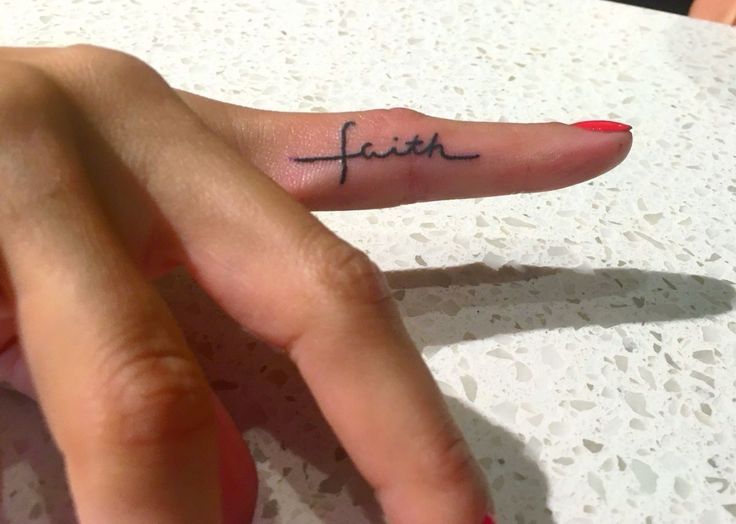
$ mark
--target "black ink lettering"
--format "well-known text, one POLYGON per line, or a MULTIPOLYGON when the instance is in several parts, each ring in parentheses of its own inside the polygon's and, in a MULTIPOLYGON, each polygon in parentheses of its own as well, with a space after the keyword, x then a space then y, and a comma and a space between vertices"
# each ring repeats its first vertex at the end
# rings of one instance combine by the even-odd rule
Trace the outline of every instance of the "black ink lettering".
POLYGON ((424 142, 420 139, 418 135, 415 135, 411 141, 406 141, 405 143, 407 147, 407 154, 412 153, 419 154, 417 148, 423 144, 424 142))
MULTIPOLYGON (((391 156, 400 157, 410 155, 431 157, 436 152, 443 159, 452 161, 459 160, 469 160, 477 158, 481 155, 477 153, 472 154, 456 155, 446 153, 444 147, 440 142, 438 133, 434 133, 429 142, 422 148, 425 143, 417 134, 410 140, 404 142, 406 149, 401 151, 395 145, 383 152, 372 150, 373 142, 364 142, 358 152, 347 153, 347 132, 349 128, 357 124, 353 121, 347 121, 342 126, 340 132, 340 155, 334 155, 303 157, 291 157, 292 161, 304 163, 311 163, 325 161, 340 161, 340 184, 344 184, 347 178, 349 159, 362 158, 367 160, 376 159, 384 159, 391 156)), ((399 137, 393 137, 393 142, 398 142, 399 137)))
POLYGON ((341 151, 341 169, 340 184, 342 184, 346 181, 348 167, 347 164, 347 129, 352 125, 357 125, 352 121, 347 121, 343 126, 341 130, 341 143, 340 147, 341 151))
POLYGON ((373 153, 371 150, 369 153, 368 149, 374 145, 370 142, 367 142, 362 145, 359 156, 366 158, 370 158, 373 153))

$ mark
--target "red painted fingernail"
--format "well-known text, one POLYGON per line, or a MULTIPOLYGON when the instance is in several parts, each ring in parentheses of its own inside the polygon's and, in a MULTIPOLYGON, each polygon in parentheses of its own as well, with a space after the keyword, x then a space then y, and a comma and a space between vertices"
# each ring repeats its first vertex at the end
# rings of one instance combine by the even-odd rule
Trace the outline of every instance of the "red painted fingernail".
POLYGON ((483 520, 481 524, 495 524, 495 522, 492 516, 490 515, 486 515, 483 520))
POLYGON ((573 126, 592 131, 603 132, 625 132, 631 130, 632 126, 622 123, 603 120, 591 120, 589 121, 583 121, 571 124, 573 126))

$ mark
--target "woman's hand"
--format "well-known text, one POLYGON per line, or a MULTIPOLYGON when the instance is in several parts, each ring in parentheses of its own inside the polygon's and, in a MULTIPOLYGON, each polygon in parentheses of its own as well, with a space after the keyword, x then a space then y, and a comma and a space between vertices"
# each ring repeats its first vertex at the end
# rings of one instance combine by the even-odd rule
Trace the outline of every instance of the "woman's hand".
POLYGON ((691 17, 723 23, 730 25, 736 25, 736 0, 694 0, 687 14, 691 17))
POLYGON ((213 394, 172 317, 148 280, 182 263, 225 310, 259 338, 289 353, 336 433, 364 477, 372 484, 389 521, 396 523, 480 524, 488 505, 485 482, 424 363, 406 333, 378 269, 361 253, 329 232, 306 210, 391 206, 414 201, 548 190, 583 181, 612 168, 626 156, 632 142, 629 132, 596 133, 561 124, 526 125, 466 123, 432 118, 404 109, 337 114, 287 114, 247 109, 174 90, 146 63, 118 51, 85 45, 62 48, 0 48, 0 246, 5 315, 0 326, 0 362, 4 378, 37 397, 63 457, 80 522, 245 522, 252 514, 256 492, 254 467, 238 431, 213 394))

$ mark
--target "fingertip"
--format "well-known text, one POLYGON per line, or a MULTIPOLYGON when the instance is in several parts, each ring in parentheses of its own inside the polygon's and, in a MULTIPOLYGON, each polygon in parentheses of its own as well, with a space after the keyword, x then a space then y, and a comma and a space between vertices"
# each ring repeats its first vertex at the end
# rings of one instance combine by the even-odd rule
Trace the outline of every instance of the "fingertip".
POLYGON ((546 141, 549 145, 547 151, 543 156, 544 160, 538 164, 538 175, 529 177, 529 192, 559 189, 590 180, 610 171, 622 162, 628 155, 633 145, 633 136, 628 125, 604 121, 581 122, 584 126, 556 123, 550 124, 551 136, 547 135, 546 141))

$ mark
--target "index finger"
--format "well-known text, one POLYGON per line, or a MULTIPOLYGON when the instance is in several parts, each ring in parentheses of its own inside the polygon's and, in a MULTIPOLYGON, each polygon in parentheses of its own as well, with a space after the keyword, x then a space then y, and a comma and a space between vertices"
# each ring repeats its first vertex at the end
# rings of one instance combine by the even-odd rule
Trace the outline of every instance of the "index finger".
POLYGON ((610 170, 623 160, 631 148, 632 136, 627 125, 611 127, 618 132, 596 132, 561 123, 521 124, 458 121, 432 117, 404 108, 341 113, 289 113, 251 109, 180 91, 180 96, 220 135, 252 162, 310 208, 322 210, 385 207, 422 201, 489 196, 557 189, 584 181, 610 170))
MULTIPOLYGON (((363 475, 372 484, 392 523, 403 524, 421 522, 442 524, 480 522, 487 505, 484 478, 450 416, 437 385, 403 327, 388 289, 381 284, 380 273, 365 255, 340 240, 266 176, 247 163, 197 119, 180 116, 175 127, 146 126, 134 131, 142 139, 160 138, 160 153, 150 161, 149 188, 182 245, 182 259, 200 284, 228 312, 261 339, 286 350, 296 364, 331 426, 363 475), (188 174, 173 185, 166 175, 186 165, 188 174)), ((156 120, 163 126, 172 115, 163 112, 156 120)))

